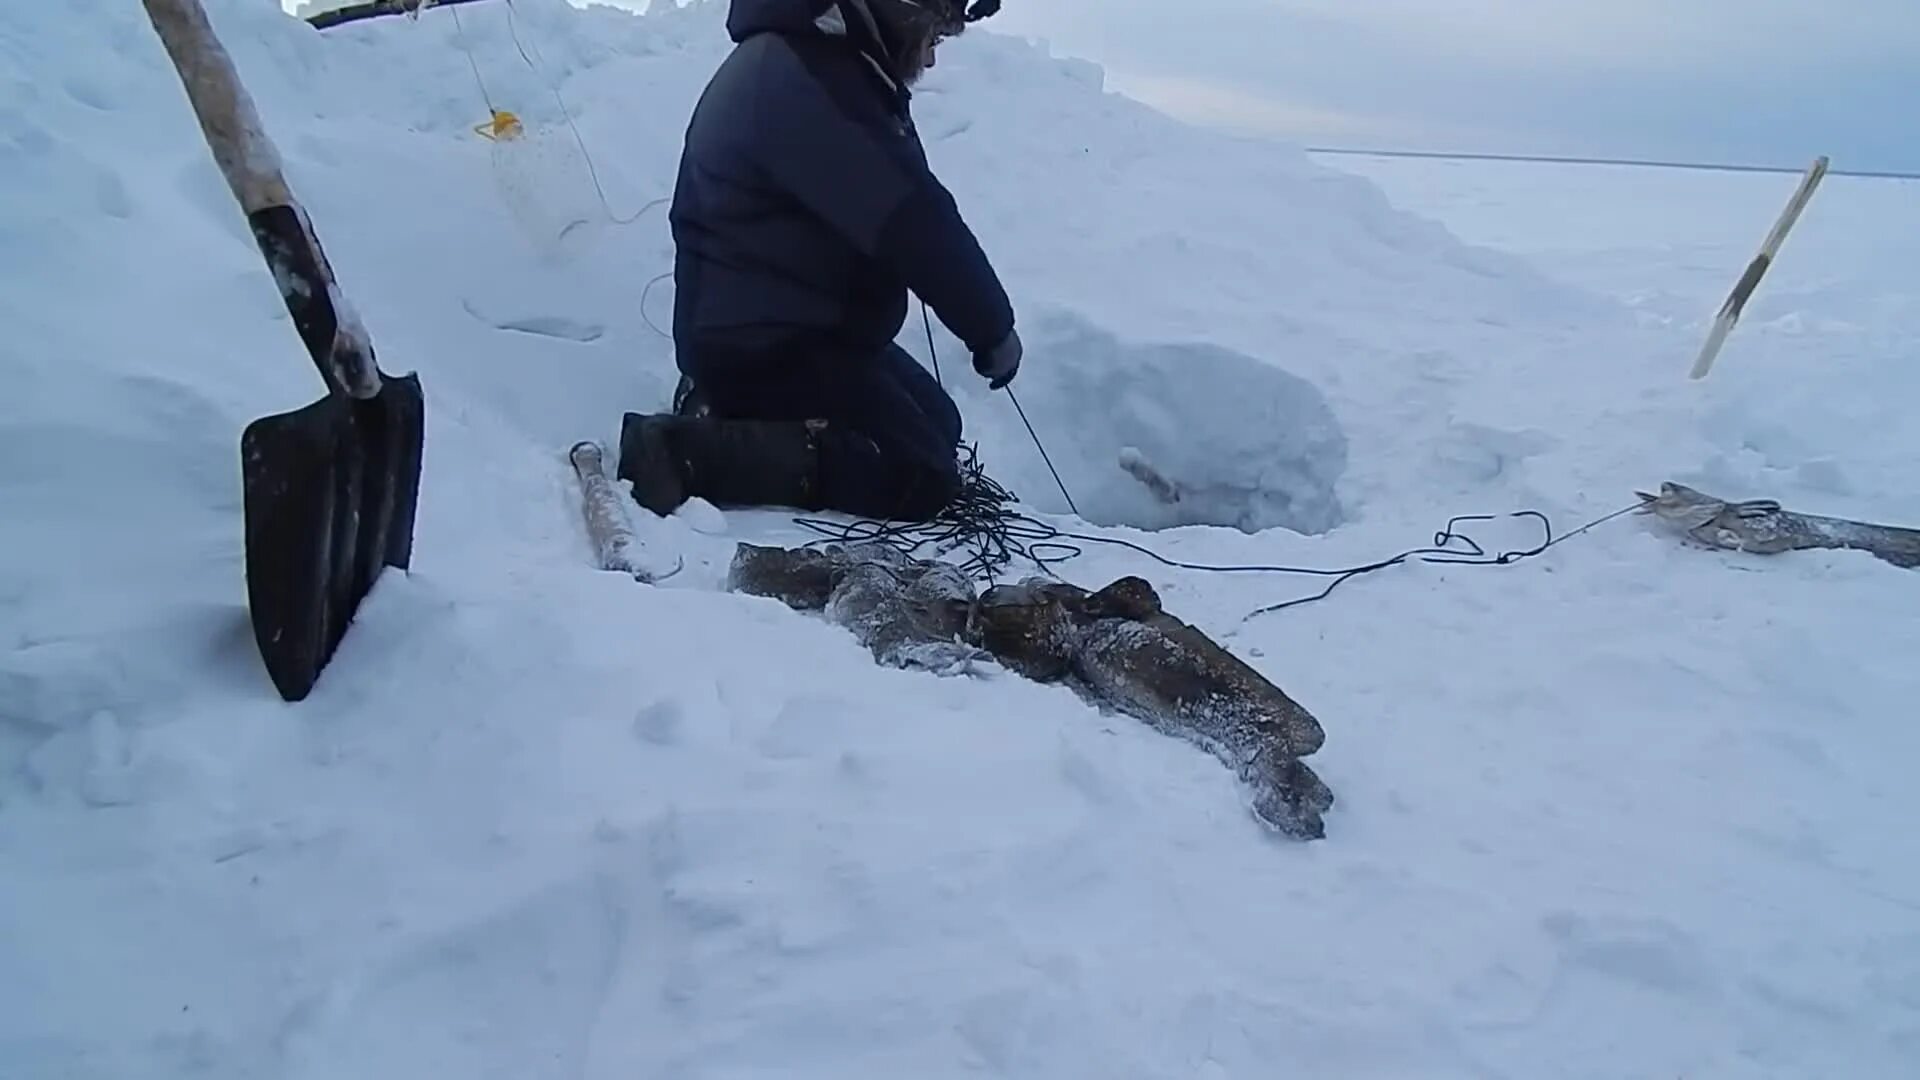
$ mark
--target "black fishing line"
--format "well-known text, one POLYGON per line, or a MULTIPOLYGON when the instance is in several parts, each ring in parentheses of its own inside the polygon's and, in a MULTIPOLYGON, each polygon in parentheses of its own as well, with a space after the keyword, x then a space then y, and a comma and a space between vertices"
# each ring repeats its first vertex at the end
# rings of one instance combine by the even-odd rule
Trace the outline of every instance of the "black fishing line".
MULTIPOLYGON (((1570 532, 1557 535, 1549 518, 1537 509, 1501 514, 1461 515, 1450 519, 1428 546, 1413 548, 1374 562, 1343 568, 1320 568, 1273 564, 1204 564, 1170 558, 1134 541, 1060 530, 1015 509, 1017 497, 987 474, 974 445, 961 448, 961 493, 934 517, 921 523, 858 519, 844 524, 805 516, 794 521, 822 536, 804 546, 882 544, 906 556, 919 557, 929 547, 938 558, 963 550, 967 552, 957 566, 971 577, 993 584, 1008 565, 1020 559, 1032 563, 1041 574, 1058 579, 1053 567, 1084 554, 1086 545, 1098 544, 1127 549, 1170 568, 1204 573, 1292 575, 1331 578, 1319 593, 1263 607, 1249 614, 1246 619, 1318 602, 1351 579, 1414 561, 1457 566, 1507 566, 1542 554, 1559 544, 1642 507, 1639 501, 1595 519, 1570 532), (1525 519, 1539 525, 1540 539, 1533 547, 1493 552, 1463 529, 1466 524, 1525 519)), ((1019 413, 1071 508, 1073 502, 1025 413, 1019 413)), ((933 345, 930 320, 927 326, 930 351, 933 345)), ((932 354, 938 380, 938 359, 932 354)))
POLYGON ((985 473, 974 448, 968 447, 962 459, 962 493, 935 517, 925 522, 892 522, 864 519, 841 524, 816 518, 796 518, 797 523, 822 535, 807 545, 880 543, 912 558, 930 547, 937 558, 965 549, 966 557, 956 562, 963 572, 992 584, 1012 562, 1025 560, 1046 576, 1059 578, 1053 567, 1084 554, 1088 544, 1127 549, 1172 569, 1205 573, 1286 575, 1331 578, 1319 593, 1257 609, 1248 618, 1318 602, 1349 580, 1413 561, 1460 566, 1505 566, 1538 556, 1560 544, 1641 507, 1638 501, 1564 534, 1557 534, 1550 519, 1537 509, 1490 515, 1462 515, 1451 518, 1429 546, 1413 548, 1373 562, 1338 569, 1275 564, 1209 564, 1173 559, 1135 541, 1061 530, 1013 509, 1017 499, 985 473), (1502 520, 1527 520, 1539 525, 1539 541, 1528 548, 1493 551, 1466 531, 1465 525, 1502 520))

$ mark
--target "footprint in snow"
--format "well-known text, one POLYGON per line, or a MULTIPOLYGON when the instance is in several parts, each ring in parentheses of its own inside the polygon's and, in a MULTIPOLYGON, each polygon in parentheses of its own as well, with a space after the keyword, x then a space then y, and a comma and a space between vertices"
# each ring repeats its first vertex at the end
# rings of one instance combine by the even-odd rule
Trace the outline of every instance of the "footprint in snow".
POLYGON ((1542 928, 1556 942, 1565 963, 1588 972, 1632 983, 1644 988, 1687 997, 1709 996, 1713 987, 1712 971, 1693 938, 1680 928, 1662 920, 1591 919, 1574 912, 1556 912, 1543 919, 1542 928))
POLYGON ((973 122, 967 119, 960 119, 943 125, 937 130, 932 133, 932 142, 942 142, 964 134, 971 130, 973 122))
POLYGON ((111 93, 95 79, 75 73, 64 82, 64 88, 69 96, 75 101, 90 108, 102 111, 114 111, 118 106, 115 95, 111 93))
POLYGON ((686 713, 686 708, 682 702, 672 699, 664 699, 653 703, 640 710, 633 723, 633 734, 641 741, 655 746, 668 747, 677 745, 681 742, 686 713))
POLYGON ((544 314, 492 315, 485 314, 469 299, 462 299, 463 308, 475 319, 495 329, 579 343, 589 343, 600 339, 605 333, 605 326, 594 321, 561 315, 544 314))
POLYGON ((124 220, 132 217, 135 209, 131 194, 119 172, 113 169, 102 167, 97 172, 94 188, 97 206, 102 214, 117 219, 124 220))

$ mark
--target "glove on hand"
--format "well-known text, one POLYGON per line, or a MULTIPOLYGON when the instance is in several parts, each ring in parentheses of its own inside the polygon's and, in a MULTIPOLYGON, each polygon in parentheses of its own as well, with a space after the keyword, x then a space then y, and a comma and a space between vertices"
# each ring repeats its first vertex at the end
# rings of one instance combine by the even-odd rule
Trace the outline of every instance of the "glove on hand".
POLYGON ((1011 330, 1001 342, 985 352, 978 352, 973 355, 973 367, 979 375, 989 380, 990 389, 999 390, 1011 382, 1017 373, 1023 356, 1023 346, 1016 332, 1011 330))

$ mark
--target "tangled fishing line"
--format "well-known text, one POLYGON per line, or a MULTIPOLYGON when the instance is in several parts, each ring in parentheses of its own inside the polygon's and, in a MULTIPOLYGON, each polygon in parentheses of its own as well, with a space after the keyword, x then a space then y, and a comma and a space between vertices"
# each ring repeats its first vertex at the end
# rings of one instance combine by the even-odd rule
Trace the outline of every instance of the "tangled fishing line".
POLYGON ((861 519, 845 524, 814 518, 796 518, 797 523, 823 536, 807 546, 826 544, 882 544, 912 558, 931 546, 938 557, 963 549, 969 554, 956 564, 971 577, 993 582, 1007 565, 1017 560, 1029 561, 1044 573, 1051 574, 1051 567, 1083 553, 1068 535, 1014 509, 1017 498, 986 474, 974 447, 967 447, 960 463, 962 479, 960 493, 932 518, 921 523, 861 519))
MULTIPOLYGON (((1040 573, 1057 578, 1052 567, 1084 554, 1086 544, 1125 548, 1172 569, 1214 573, 1291 575, 1330 579, 1318 593, 1256 609, 1247 619, 1320 601, 1348 580, 1411 562, 1464 566, 1506 566, 1541 555, 1557 545, 1642 507, 1639 501, 1595 519, 1565 534, 1557 534, 1550 519, 1537 509, 1490 515, 1453 516, 1427 546, 1413 548, 1371 563, 1335 569, 1274 565, 1214 565, 1175 560, 1130 540, 1063 531, 1016 510, 1017 497, 988 475, 974 446, 966 446, 960 459, 961 493, 931 519, 919 523, 863 519, 842 523, 807 517, 795 518, 796 523, 822 536, 806 546, 829 544, 881 544, 911 558, 931 547, 936 558, 964 551, 956 566, 972 577, 992 584, 1015 561, 1031 562, 1040 573), (1463 529, 1469 524, 1522 519, 1538 524, 1539 540, 1531 547, 1494 552, 1463 529)), ((1020 416, 1069 507, 1078 510, 1023 409, 1020 416)), ((941 377, 930 322, 926 331, 936 380, 941 377)))
POLYGON ((1053 567, 1084 554, 1087 545, 1106 545, 1131 550, 1169 568, 1208 573, 1292 575, 1331 579, 1320 592, 1256 609, 1247 619, 1320 601, 1348 580, 1411 562, 1466 566, 1507 566, 1542 554, 1559 544, 1639 508, 1639 502, 1603 516, 1565 534, 1557 534, 1547 515, 1535 509, 1496 515, 1464 515, 1451 518, 1428 546, 1410 549, 1372 563, 1334 569, 1278 565, 1218 565, 1175 560, 1133 541, 1061 530, 1014 509, 1016 497, 986 474, 973 447, 962 456, 962 492, 944 510, 926 522, 894 522, 863 519, 842 523, 804 517, 794 520, 822 537, 807 544, 881 544, 911 558, 930 548, 935 558, 965 552, 955 565, 970 576, 993 584, 1012 562, 1028 561, 1042 574, 1057 578, 1053 567), (1523 518, 1539 525, 1539 541, 1529 548, 1493 551, 1464 530, 1469 523, 1523 518))

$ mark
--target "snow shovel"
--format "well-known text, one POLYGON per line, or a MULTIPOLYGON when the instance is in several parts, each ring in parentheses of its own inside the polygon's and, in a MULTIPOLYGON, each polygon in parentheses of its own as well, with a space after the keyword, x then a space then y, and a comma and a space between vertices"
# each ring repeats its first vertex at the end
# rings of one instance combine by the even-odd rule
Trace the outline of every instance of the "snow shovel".
POLYGON ((285 701, 304 700, 341 642, 362 600, 387 565, 403 569, 409 564, 422 457, 424 403, 417 375, 389 379, 379 370, 366 332, 340 292, 307 216, 288 189, 276 150, 198 0, 142 0, 152 23, 182 80, 208 146, 237 199, 306 349, 327 385, 327 396, 299 410, 256 419, 242 433, 246 578, 253 633, 270 677, 285 701))

